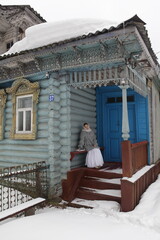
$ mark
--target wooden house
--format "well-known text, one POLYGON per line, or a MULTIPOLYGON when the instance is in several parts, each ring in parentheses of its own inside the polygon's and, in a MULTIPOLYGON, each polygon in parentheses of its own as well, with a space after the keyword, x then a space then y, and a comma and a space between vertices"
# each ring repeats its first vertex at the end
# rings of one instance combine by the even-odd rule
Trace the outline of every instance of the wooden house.
POLYGON ((1 20, 0 27, 0 54, 7 52, 14 43, 21 40, 25 37, 25 30, 29 27, 45 22, 46 22, 35 10, 28 5, 0 5, 0 22, 1 20))
MULTIPOLYGON (((132 210, 138 202, 142 193, 156 178, 159 172, 160 144, 160 128, 159 124, 160 114, 160 101, 159 94, 160 80, 159 65, 155 54, 152 48, 144 22, 136 15, 118 25, 73 37, 67 37, 58 41, 31 49, 26 49, 13 53, 1 56, 0 61, 0 140, 0 166, 5 167, 15 165, 45 161, 49 167, 48 172, 48 197, 53 198, 62 194, 63 199, 71 201, 77 196, 92 199, 116 200, 121 203, 123 212, 132 210), (103 171, 88 169, 84 167, 85 155, 76 151, 83 122, 89 122, 97 135, 99 146, 103 147, 104 160, 107 167, 111 163, 122 165, 122 173, 107 173, 103 171), (101 178, 122 178, 121 185, 113 184, 95 185, 99 188, 119 189, 122 195, 118 197, 106 196, 99 194, 90 196, 90 192, 80 193, 81 182, 85 185, 86 176, 101 178), (137 170, 140 175, 136 176, 137 170), (134 176, 136 180, 132 181, 134 176)), ((88 186, 96 184, 94 180, 88 186)))

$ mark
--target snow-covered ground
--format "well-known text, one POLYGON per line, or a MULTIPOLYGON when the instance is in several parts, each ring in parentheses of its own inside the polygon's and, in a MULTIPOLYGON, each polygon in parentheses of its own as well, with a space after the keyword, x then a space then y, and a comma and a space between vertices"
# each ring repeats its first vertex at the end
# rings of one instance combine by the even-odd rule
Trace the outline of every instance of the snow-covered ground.
MULTIPOLYGON (((92 204, 93 209, 87 209, 83 208, 79 209, 69 207, 65 209, 50 207, 45 208, 41 210, 37 210, 36 215, 28 217, 15 218, 5 221, 0 224, 0 233, 1 239, 10 240, 10 239, 15 240, 44 240, 48 239, 65 240, 65 239, 76 240, 95 240, 99 239, 104 240, 129 240, 160 240, 160 175, 156 182, 151 185, 143 195, 139 204, 135 209, 136 210, 126 213, 120 212, 119 204, 115 202, 99 201, 84 201, 84 203, 92 204)), ((83 203, 82 201, 77 199, 77 202, 83 203)))

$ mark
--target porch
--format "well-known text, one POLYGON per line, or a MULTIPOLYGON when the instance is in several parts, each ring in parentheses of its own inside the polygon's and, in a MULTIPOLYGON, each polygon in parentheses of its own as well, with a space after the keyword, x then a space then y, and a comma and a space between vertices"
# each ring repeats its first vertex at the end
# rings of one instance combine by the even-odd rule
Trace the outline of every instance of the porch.
MULTIPOLYGON (((92 169, 84 167, 73 169, 67 173, 67 179, 62 181, 62 186, 63 190, 62 197, 63 200, 67 201, 69 206, 87 207, 79 204, 75 204, 75 199, 97 200, 114 201, 119 203, 121 207, 121 211, 130 211, 134 209, 137 204, 138 204, 142 194, 147 189, 149 185, 155 181, 157 177, 160 172, 160 162, 150 166, 148 164, 148 156, 147 152, 148 146, 147 140, 142 142, 133 144, 129 141, 122 141, 122 163, 118 162, 109 162, 105 162, 103 167, 99 169, 92 169)), ((74 156, 80 153, 76 152, 74 156)), ((73 152, 71 155, 73 161, 73 152)))
MULTIPOLYGON (((121 68, 117 67, 93 70, 77 71, 70 72, 68 83, 70 94, 70 116, 71 138, 71 152, 74 152, 77 147, 83 122, 88 122, 92 128, 96 133, 99 146, 104 146, 104 152, 103 156, 105 162, 122 162, 121 142, 124 140, 128 140, 132 143, 140 142, 145 140, 150 141, 149 136, 148 110, 149 104, 148 106, 147 85, 143 78, 127 66, 121 68)), ((78 157, 71 162, 71 168, 76 168, 83 165, 83 159, 80 154, 78 157)))
POLYGON ((62 199, 68 201, 70 204, 76 198, 91 200, 103 200, 116 201, 119 203, 121 202, 120 185, 120 181, 122 177, 122 171, 121 164, 117 163, 105 163, 104 166, 99 169, 94 169, 83 167, 74 169, 68 172, 67 176, 67 180, 63 180, 62 183, 63 190, 62 199))

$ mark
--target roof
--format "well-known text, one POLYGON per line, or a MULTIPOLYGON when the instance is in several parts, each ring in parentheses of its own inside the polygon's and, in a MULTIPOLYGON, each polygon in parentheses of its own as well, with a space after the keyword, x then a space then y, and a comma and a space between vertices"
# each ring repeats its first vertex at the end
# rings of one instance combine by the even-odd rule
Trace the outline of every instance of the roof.
MULTIPOLYGON (((90 32, 87 34, 82 34, 78 36, 65 38, 59 41, 54 42, 53 40, 52 43, 48 44, 43 44, 42 46, 36 47, 35 46, 34 51, 43 48, 43 49, 46 48, 51 47, 57 45, 61 45, 67 43, 73 42, 79 40, 85 39, 86 38, 90 38, 94 36, 97 36, 102 34, 111 32, 125 28, 129 26, 136 26, 149 51, 155 63, 157 64, 157 58, 154 52, 151 47, 150 38, 149 40, 148 34, 145 27, 144 26, 146 23, 142 20, 136 15, 131 18, 123 22, 116 26, 111 26, 108 28, 103 28, 102 30, 98 30, 91 32, 90 32)), ((7 55, 2 56, 0 59, 9 58, 9 57, 18 55, 23 54, 27 52, 31 52, 33 51, 33 47, 32 49, 27 49, 23 51, 17 52, 7 55)), ((40 23, 39 25, 41 25, 40 23)), ((35 25, 34 27, 36 27, 35 25)))

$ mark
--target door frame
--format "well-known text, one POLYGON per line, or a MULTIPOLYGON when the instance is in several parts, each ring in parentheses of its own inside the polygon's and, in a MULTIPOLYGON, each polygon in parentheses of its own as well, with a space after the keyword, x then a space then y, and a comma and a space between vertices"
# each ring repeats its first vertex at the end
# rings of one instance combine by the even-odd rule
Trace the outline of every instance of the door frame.
MULTIPOLYGON (((107 115, 107 113, 110 107, 117 108, 118 112, 116 113, 119 114, 118 118, 121 118, 120 121, 119 131, 118 136, 119 134, 118 140, 119 138, 119 144, 123 141, 122 136, 122 93, 121 88, 119 92, 107 92, 102 95, 102 102, 103 118, 102 120, 103 130, 106 134, 103 134, 103 142, 105 145, 105 146, 109 145, 110 148, 109 138, 110 137, 106 138, 106 135, 107 134, 109 134, 109 117, 111 117, 107 115), (113 98, 118 99, 116 98, 121 98, 119 102, 112 103, 108 103, 105 101, 109 98, 113 98), (107 127, 106 125, 107 123, 107 127)), ((131 101, 127 101, 128 109, 129 110, 129 106, 133 106, 134 111, 136 111, 135 102, 135 96, 133 92, 129 92, 131 93, 127 94, 127 97, 132 96, 134 96, 134 99, 131 101)), ((106 153, 108 149, 104 150, 104 159, 107 161, 111 161, 111 159, 109 157, 111 152, 111 148, 108 153, 106 153)), ((119 151, 118 149, 119 155, 116 159, 115 157, 115 162, 121 162, 121 146, 119 146, 119 151)), ((135 133, 135 141, 137 141, 137 135, 136 122, 135 124, 135 129, 134 127, 135 133)), ((135 123, 136 121, 136 115, 135 117, 135 123)), ((128 112, 129 115, 129 111, 128 112)))

